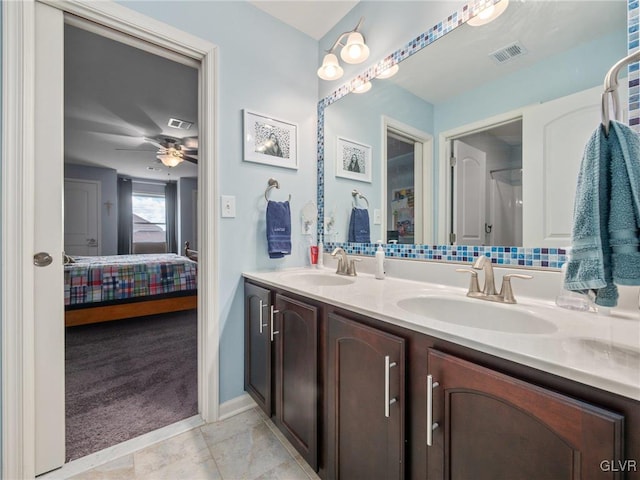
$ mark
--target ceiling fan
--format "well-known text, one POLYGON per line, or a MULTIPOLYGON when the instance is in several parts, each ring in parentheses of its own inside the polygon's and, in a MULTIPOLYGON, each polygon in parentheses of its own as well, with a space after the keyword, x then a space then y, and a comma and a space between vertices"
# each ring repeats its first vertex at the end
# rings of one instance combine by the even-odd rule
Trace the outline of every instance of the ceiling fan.
MULTIPOLYGON (((166 166, 172 168, 185 161, 195 164, 197 164, 198 146, 198 141, 197 137, 186 137, 182 139, 165 135, 160 135, 153 137, 144 137, 144 142, 149 143, 157 148, 156 154, 156 158, 166 166)), ((149 151, 151 150, 131 149, 118 149, 116 150, 139 151, 149 151)))

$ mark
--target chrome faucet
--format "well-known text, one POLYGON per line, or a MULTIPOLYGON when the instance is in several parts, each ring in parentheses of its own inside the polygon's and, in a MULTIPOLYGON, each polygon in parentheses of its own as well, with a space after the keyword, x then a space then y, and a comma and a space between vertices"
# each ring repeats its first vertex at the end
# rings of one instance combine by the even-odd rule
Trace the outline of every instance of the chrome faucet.
POLYGON ((457 272, 471 273, 471 280, 467 294, 468 297, 501 303, 513 304, 517 303, 512 290, 511 282, 511 278, 529 279, 534 278, 530 275, 522 274, 506 274, 503 276, 501 289, 499 293, 496 293, 494 272, 490 258, 484 255, 479 257, 472 265, 472 269, 456 269, 457 272), (484 284, 481 292, 479 287, 477 270, 484 270, 484 284))
POLYGON ((333 256, 339 255, 337 267, 336 274, 341 275, 353 276, 357 276, 355 263, 361 260, 356 258, 349 259, 346 253, 343 248, 337 246, 331 254, 333 256))
POLYGON ((473 270, 484 270, 484 284, 482 292, 485 296, 495 295, 496 293, 494 274, 492 265, 490 257, 483 255, 476 259, 472 266, 473 270))

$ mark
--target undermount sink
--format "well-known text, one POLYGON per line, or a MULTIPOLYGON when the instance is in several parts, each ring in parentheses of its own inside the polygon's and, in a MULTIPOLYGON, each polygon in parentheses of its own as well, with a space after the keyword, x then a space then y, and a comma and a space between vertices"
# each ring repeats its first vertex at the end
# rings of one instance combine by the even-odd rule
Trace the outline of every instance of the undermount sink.
POLYGON ((636 371, 640 371, 640 349, 631 346, 627 346, 616 343, 590 338, 580 338, 576 337, 567 339, 563 341, 563 348, 570 353, 578 349, 586 351, 599 362, 616 367, 624 366, 633 368, 636 371))
POLYGON ((552 323, 530 312, 511 305, 506 305, 486 302, 481 300, 474 300, 463 298, 426 296, 418 296, 397 301, 397 306, 406 311, 443 322, 479 329, 489 330, 507 333, 532 334, 550 334, 557 331, 557 327, 552 323))
POLYGON ((282 278, 300 285, 311 286, 344 286, 352 284, 355 280, 354 277, 350 277, 340 276, 334 273, 316 272, 297 272, 295 273, 283 274, 282 278))

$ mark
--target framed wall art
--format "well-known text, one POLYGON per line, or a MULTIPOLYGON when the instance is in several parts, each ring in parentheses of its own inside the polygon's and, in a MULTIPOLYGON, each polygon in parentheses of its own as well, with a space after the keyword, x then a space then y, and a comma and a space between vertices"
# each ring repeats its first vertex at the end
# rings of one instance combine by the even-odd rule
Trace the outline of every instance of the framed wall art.
POLYGON ((297 124, 282 120, 263 114, 249 111, 245 109, 243 115, 244 160, 246 161, 293 169, 298 169, 298 156, 297 152, 298 128, 297 124))
POLYGON ((370 146, 340 137, 337 137, 337 144, 336 167, 336 177, 341 177, 359 181, 368 182, 372 182, 372 155, 370 146))

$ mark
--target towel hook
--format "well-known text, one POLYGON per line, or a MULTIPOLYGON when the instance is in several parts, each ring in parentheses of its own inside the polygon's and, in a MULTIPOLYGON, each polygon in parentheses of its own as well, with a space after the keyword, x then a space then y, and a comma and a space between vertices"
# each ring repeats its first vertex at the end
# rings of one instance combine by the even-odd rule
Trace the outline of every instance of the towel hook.
POLYGON ((356 207, 357 199, 363 199, 366 203, 368 210, 369 208, 369 203, 366 197, 360 192, 356 189, 352 189, 353 202, 353 206, 356 207))
MULTIPOLYGON (((271 177, 268 181, 268 186, 266 190, 265 191, 265 199, 268 203, 269 201, 268 195, 270 191, 272 188, 280 189, 279 183, 276 179, 272 178, 271 177)), ((291 199, 291 195, 289 194, 288 202, 289 201, 290 203, 291 199)))

